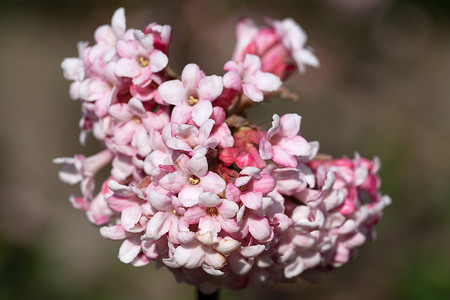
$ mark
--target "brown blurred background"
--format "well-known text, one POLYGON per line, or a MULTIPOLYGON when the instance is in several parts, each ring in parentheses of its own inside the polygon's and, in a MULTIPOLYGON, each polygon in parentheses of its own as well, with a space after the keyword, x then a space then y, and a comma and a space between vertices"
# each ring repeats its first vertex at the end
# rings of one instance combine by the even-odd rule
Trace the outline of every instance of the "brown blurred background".
POLYGON ((266 103, 250 112, 251 120, 268 127, 273 113, 297 112, 303 116, 302 133, 310 140, 319 140, 323 153, 352 156, 355 150, 365 157, 379 156, 382 162, 382 191, 392 196, 393 204, 386 209, 383 221, 377 228, 378 240, 362 247, 355 261, 323 276, 314 284, 301 280, 294 284, 281 284, 271 288, 256 288, 240 292, 223 290, 222 299, 450 299, 450 96, 450 1, 344 0, 297 1, 291 0, 265 2, 253 0, 204 1, 200 0, 174 1, 40 0, 1 0, 0 9, 0 299, 195 299, 195 290, 190 285, 176 283, 169 271, 155 269, 154 264, 139 269, 123 264, 116 258, 120 243, 104 240, 81 212, 72 208, 67 198, 70 193, 79 193, 78 189, 59 182, 57 174, 59 168, 51 162, 52 158, 82 153, 89 156, 100 148, 92 138, 86 148, 78 144, 80 105, 68 97, 69 82, 63 79, 60 63, 64 57, 77 56, 76 42, 92 39, 95 28, 108 22, 118 6, 126 6, 127 27, 143 28, 152 21, 173 26, 173 39, 170 50, 171 67, 179 73, 187 62, 196 62, 209 74, 222 74, 222 66, 230 57, 235 43, 234 27, 240 16, 250 16, 261 25, 265 16, 279 19, 293 16, 309 34, 309 42, 322 63, 321 69, 308 68, 306 74, 293 76, 287 84, 302 97, 297 103, 280 100, 266 103))

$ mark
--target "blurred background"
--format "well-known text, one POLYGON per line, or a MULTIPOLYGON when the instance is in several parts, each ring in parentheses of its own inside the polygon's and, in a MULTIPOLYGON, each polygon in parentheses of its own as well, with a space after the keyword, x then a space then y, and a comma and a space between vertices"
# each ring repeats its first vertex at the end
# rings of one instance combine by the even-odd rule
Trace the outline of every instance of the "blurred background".
POLYGON ((230 0, 226 1, 78 0, 1 0, 0 7, 0 299, 195 299, 195 288, 186 284, 178 284, 170 273, 153 265, 137 268, 123 264, 117 258, 119 243, 103 239, 96 228, 88 222, 83 212, 73 209, 68 200, 68 194, 79 193, 78 189, 59 182, 57 173, 59 168, 51 162, 54 157, 96 153, 100 146, 91 138, 85 148, 78 144, 80 105, 68 97, 69 82, 63 79, 60 63, 64 57, 78 56, 76 43, 81 40, 93 40, 94 28, 109 23, 116 7, 125 6, 128 27, 141 28, 154 21, 173 26, 173 38, 170 48, 170 66, 179 73, 186 63, 195 62, 209 74, 223 74, 222 66, 231 56, 235 44, 234 30, 237 20, 243 16, 253 17, 261 26, 265 16, 280 19, 290 16, 299 22, 309 35, 309 43, 322 63, 320 69, 308 68, 304 75, 297 74, 288 80, 288 86, 300 95, 300 102, 278 100, 250 110, 250 120, 268 128, 273 113, 297 112, 302 115, 302 134, 309 140, 320 140, 322 153, 352 156, 355 150, 365 157, 379 156, 382 163, 382 191, 392 197, 394 203, 385 210, 384 220, 377 226, 378 240, 362 247, 356 260, 319 278, 315 284, 300 280, 293 284, 280 284, 270 288, 255 288, 244 291, 222 291, 220 299, 426 299, 450 299, 450 1, 353 0, 283 1, 230 0))

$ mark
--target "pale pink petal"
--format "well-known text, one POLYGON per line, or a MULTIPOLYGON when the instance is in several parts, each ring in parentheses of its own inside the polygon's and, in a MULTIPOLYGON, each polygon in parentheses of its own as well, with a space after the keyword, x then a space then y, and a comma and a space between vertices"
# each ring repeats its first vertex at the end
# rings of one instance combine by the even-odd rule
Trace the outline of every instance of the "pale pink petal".
POLYGON ((185 176, 183 176, 177 172, 173 172, 175 173, 170 173, 164 176, 159 182, 160 186, 169 191, 176 193, 182 190, 187 181, 185 176))
POLYGON ((240 176, 242 177, 238 177, 235 181, 235 185, 238 187, 240 187, 245 185, 250 181, 252 177, 250 176, 240 176))
POLYGON ((205 121, 209 119, 213 111, 213 108, 211 102, 207 100, 199 100, 199 102, 195 105, 194 106, 192 112, 192 119, 195 123, 197 126, 201 126, 205 121))
POLYGON ((63 70, 63 75, 67 80, 71 80, 76 81, 74 80, 79 80, 80 74, 84 73, 84 66, 83 61, 79 58, 66 58, 62 61, 61 66, 63 70))
MULTIPOLYGON (((199 206, 204 207, 215 207, 221 204, 222 202, 218 195, 215 194, 210 192, 206 192, 199 195, 199 199, 198 202, 199 206)), ((233 202, 229 201, 228 201, 237 206, 237 204, 233 202)), ((237 209, 238 209, 237 207, 236 211, 237 213, 237 209)))
POLYGON ((194 107, 187 105, 179 104, 181 105, 176 105, 173 110, 171 115, 171 119, 174 123, 175 122, 182 124, 185 124, 189 122, 192 118, 192 114, 194 107))
POLYGON ((121 37, 125 32, 126 28, 126 24, 125 11, 123 7, 117 9, 114 13, 112 17, 111 24, 112 29, 114 33, 117 37, 121 37))
POLYGON ((256 87, 256 85, 252 84, 244 84, 242 85, 243 91, 243 93, 255 102, 261 102, 264 98, 263 92, 256 87))
POLYGON ((117 144, 126 145, 130 143, 132 139, 137 126, 138 126, 138 123, 134 122, 129 122, 125 123, 120 126, 115 127, 114 132, 114 140, 117 144))
POLYGON ((219 214, 225 218, 231 218, 235 217, 239 209, 239 207, 235 202, 224 199, 218 209, 219 214))
POLYGON ((317 57, 310 51, 306 49, 302 49, 302 51, 297 51, 293 53, 293 57, 295 61, 299 67, 300 72, 304 72, 305 66, 304 68, 304 64, 312 66, 317 68, 321 65, 317 57))
POLYGON ((267 92, 272 92, 278 90, 282 84, 281 79, 277 76, 271 73, 258 71, 254 76, 252 80, 252 83, 256 85, 257 89, 267 92))
POLYGON ((92 101, 98 100, 104 97, 106 98, 111 94, 112 86, 107 82, 97 77, 93 77, 85 80, 80 84, 79 91, 80 96, 83 100, 92 101))
POLYGON ((172 202, 171 198, 161 193, 154 191, 150 191, 147 193, 147 197, 150 204, 154 209, 162 211, 166 211, 170 209, 172 202))
POLYGON ((176 263, 181 266, 190 269, 194 269, 202 266, 204 259, 205 253, 200 243, 191 243, 193 244, 182 245, 178 246, 175 250, 174 257, 176 263))
POLYGON ((226 262, 226 259, 222 254, 215 251, 212 251, 209 247, 208 251, 206 251, 205 259, 205 263, 212 267, 216 269, 220 269, 225 266, 226 262))
POLYGON ((239 202, 241 193, 240 189, 233 184, 231 183, 229 183, 226 188, 225 194, 226 198, 234 202, 239 202))
POLYGON ((186 166, 189 171, 193 174, 198 177, 202 177, 206 175, 208 171, 208 163, 206 157, 204 156, 206 155, 196 154, 187 162, 186 166))
POLYGON ((142 48, 144 48, 147 53, 148 53, 152 52, 154 48, 153 45, 153 36, 150 34, 146 34, 140 30, 133 30, 133 36, 135 40, 139 43, 142 48))
POLYGON ((311 152, 311 148, 310 143, 306 141, 303 137, 299 136, 296 136, 292 138, 283 138, 279 143, 279 145, 283 147, 289 154, 297 156, 303 156, 307 157, 309 156, 311 152))
POLYGON ((158 92, 160 96, 166 103, 174 105, 177 105, 181 103, 186 101, 188 98, 185 87, 184 87, 182 82, 179 80, 172 80, 162 83, 158 88, 158 92))
POLYGON ((167 146, 168 147, 175 150, 190 151, 193 149, 183 140, 173 137, 171 137, 165 141, 165 143, 167 146))
POLYGON ((224 218, 220 215, 219 214, 216 218, 216 220, 220 225, 223 231, 230 233, 234 233, 239 231, 240 227, 237 223, 235 219, 224 218))
POLYGON ((134 118, 134 114, 127 109, 127 105, 123 103, 117 103, 119 104, 114 104, 109 107, 108 112, 114 119, 125 122, 133 119, 134 118))
POLYGON ((272 144, 264 137, 260 140, 259 147, 259 152, 261 159, 265 160, 272 159, 273 155, 273 153, 272 144))
POLYGON ((207 274, 214 276, 220 276, 225 274, 224 272, 219 270, 215 269, 212 267, 206 264, 204 264, 203 263, 202 268, 207 274))
POLYGON ((233 60, 229 60, 231 61, 227 61, 224 65, 224 70, 227 71, 232 71, 237 74, 239 77, 239 73, 238 75, 237 73, 241 72, 239 71, 240 69, 238 64, 239 63, 233 60))
POLYGON ((139 239, 136 235, 136 237, 131 237, 125 240, 124 241, 121 246, 119 250, 119 254, 118 256, 120 260, 124 263, 130 263, 136 258, 139 253, 141 248, 141 244, 139 239))
POLYGON ((281 146, 277 145, 273 146, 273 151, 274 155, 272 159, 276 163, 286 167, 290 167, 292 168, 296 167, 297 163, 297 161, 294 157, 294 156, 285 151, 281 146))
POLYGON ((239 247, 240 243, 236 240, 231 238, 232 237, 226 237, 221 239, 220 240, 220 241, 213 246, 214 248, 215 249, 224 255, 228 255, 239 247))
POLYGON ((245 59, 244 57, 243 67, 246 72, 250 74, 253 74, 260 70, 261 70, 262 66, 260 57, 259 57, 256 55, 250 54, 246 54, 245 59))
POLYGON ((301 256, 296 256, 293 261, 286 265, 286 266, 283 271, 284 276, 289 279, 289 278, 293 278, 299 275, 303 272, 304 268, 303 263, 301 256))
POLYGON ((133 78, 141 74, 141 69, 137 62, 135 60, 127 58, 122 58, 116 63, 115 74, 118 76, 133 78))
POLYGON ((243 169, 239 174, 242 175, 247 175, 252 177, 259 178, 260 172, 261 170, 259 168, 253 167, 250 166, 243 169))
POLYGON ((149 57, 150 63, 150 67, 151 71, 155 73, 160 71, 166 67, 168 63, 168 58, 162 51, 158 50, 154 50, 150 55, 149 57))
POLYGON ((124 58, 130 59, 135 61, 137 66, 140 68, 140 67, 136 59, 140 54, 139 51, 139 46, 137 42, 135 40, 131 39, 119 39, 116 44, 115 49, 116 50, 119 57, 124 58))
POLYGON ((222 77, 215 75, 211 75, 213 76, 207 76, 201 79, 198 84, 198 95, 200 100, 205 100, 212 101, 216 99, 222 93, 223 89, 223 81, 222 77))
POLYGON ((146 129, 142 126, 138 126, 134 134, 133 138, 131 142, 131 145, 137 149, 138 153, 141 157, 145 157, 149 155, 152 151, 150 138, 148 133, 146 129))
POLYGON ((202 177, 200 183, 201 186, 205 192, 211 192, 217 194, 219 194, 225 189, 226 185, 225 181, 217 174, 211 171, 209 171, 206 176, 202 177))
POLYGON ((249 228, 249 231, 254 238, 259 241, 264 242, 268 240, 271 236, 272 233, 271 228, 267 219, 268 218, 250 217, 247 220, 249 228))
POLYGON ((193 242, 196 241, 196 235, 195 233, 191 231, 187 231, 183 232, 182 231, 178 231, 177 234, 177 239, 180 244, 188 244, 193 242))
POLYGON ((236 26, 236 33, 237 41, 235 49, 233 55, 233 60, 240 61, 244 60, 244 50, 257 33, 258 32, 258 28, 251 19, 247 18, 243 18, 239 20, 236 26))
POLYGON ((215 218, 211 217, 209 215, 201 218, 200 217, 198 228, 199 226, 200 232, 200 234, 203 234, 207 232, 211 232, 215 237, 219 231, 220 233, 221 228, 219 223, 217 222, 216 222, 215 218))
POLYGON ((253 191, 258 192, 259 192, 264 195, 272 191, 275 187, 275 181, 273 177, 269 175, 265 174, 262 174, 260 179, 255 180, 253 183, 253 191))
POLYGON ((160 238, 160 237, 168 232, 170 227, 170 219, 167 214, 170 214, 172 212, 158 212, 148 221, 146 232, 144 237, 152 240, 156 240, 160 238))
POLYGON ((297 114, 284 114, 280 119, 280 123, 282 135, 286 137, 290 138, 294 137, 299 133, 301 124, 301 116, 297 114))
POLYGON ((117 224, 119 225, 109 226, 104 226, 100 228, 100 234, 105 238, 113 240, 122 240, 126 238, 128 236, 127 235, 121 224, 117 224))
POLYGON ((265 249, 265 246, 263 245, 255 245, 251 246, 241 247, 241 254, 245 257, 249 258, 253 258, 257 256, 262 253, 265 249))
POLYGON ((233 89, 239 91, 243 90, 242 89, 242 81, 239 75, 236 71, 229 71, 223 75, 223 84, 224 88, 233 89))
POLYGON ((248 259, 243 257, 235 252, 232 252, 228 258, 227 259, 228 264, 232 272, 238 275, 242 276, 248 273, 252 268, 254 261, 254 259, 248 259))
POLYGON ((147 116, 147 113, 141 101, 134 97, 130 99, 128 103, 128 109, 135 115, 139 116, 143 118, 147 116))
POLYGON ((200 218, 203 217, 207 216, 206 209, 198 206, 193 206, 186 210, 186 211, 183 217, 189 224, 198 224, 200 218))
POLYGON ((214 125, 215 121, 211 119, 208 119, 200 126, 199 131, 199 136, 198 134, 199 139, 202 143, 207 140, 210 135, 214 125))
POLYGON ((123 209, 121 215, 121 221, 123 229, 130 231, 137 223, 142 215, 142 213, 141 209, 139 205, 133 205, 133 206, 123 209))
POLYGON ((202 189, 198 187, 194 186, 185 186, 179 193, 178 197, 179 199, 185 207, 190 207, 197 204, 198 202, 199 197, 202 192, 202 189))
POLYGON ((267 132, 267 139, 269 139, 273 137, 279 130, 280 126, 280 117, 276 114, 274 114, 273 117, 272 126, 267 132))
POLYGON ((301 174, 299 170, 295 168, 284 168, 282 169, 276 169, 273 174, 274 178, 275 178, 276 182, 277 191, 283 194, 288 195, 293 195, 294 193, 299 192, 306 188, 306 183, 301 174))
POLYGON ((259 210, 257 209, 261 208, 262 202, 262 193, 248 192, 243 194, 242 194, 240 198, 241 200, 244 204, 247 207, 254 210, 259 210))
POLYGON ((181 77, 183 84, 187 91, 191 93, 195 91, 197 88, 198 83, 204 76, 203 72, 200 70, 199 66, 193 63, 189 63, 191 64, 186 65, 183 70, 181 76, 181 77))
POLYGON ((356 221, 349 219, 339 228, 337 233, 343 235, 348 234, 354 231, 357 227, 356 221))
POLYGON ((131 263, 131 265, 135 267, 139 267, 147 265, 151 260, 150 261, 149 257, 142 253, 140 253, 131 263))

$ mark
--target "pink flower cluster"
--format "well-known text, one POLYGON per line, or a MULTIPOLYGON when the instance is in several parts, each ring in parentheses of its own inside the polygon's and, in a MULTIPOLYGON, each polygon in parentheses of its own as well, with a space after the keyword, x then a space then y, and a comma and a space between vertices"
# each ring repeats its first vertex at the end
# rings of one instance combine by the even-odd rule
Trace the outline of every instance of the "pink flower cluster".
POLYGON ((65 78, 72 81, 70 95, 81 102, 82 110, 80 141, 84 143, 89 132, 104 145, 104 150, 89 157, 77 154, 72 158, 56 158, 55 163, 64 164, 59 174, 62 181, 72 184, 80 183, 81 197, 72 196, 71 201, 76 208, 85 210, 90 221, 99 226, 102 237, 122 241, 119 251, 119 260, 137 267, 154 261, 169 268, 177 278, 205 288, 225 287, 240 289, 256 284, 270 284, 295 278, 305 270, 337 267, 349 261, 354 255, 357 247, 374 237, 374 226, 380 220, 383 208, 390 203, 390 198, 379 193, 378 160, 371 161, 358 156, 334 160, 318 153, 318 142, 308 142, 300 133, 301 118, 298 114, 274 115, 271 128, 266 131, 246 120, 244 109, 255 102, 260 102, 277 92, 286 78, 295 70, 304 71, 305 65, 318 66, 318 60, 306 45, 306 33, 292 20, 270 20, 266 26, 259 28, 250 20, 242 18, 237 27, 237 43, 232 59, 224 64, 224 76, 206 75, 197 64, 186 64, 179 78, 168 71, 168 48, 171 38, 171 26, 152 23, 143 30, 126 29, 124 9, 120 8, 114 13, 111 24, 99 27, 95 33, 95 44, 79 43, 79 57, 65 59, 62 63, 65 78), (111 173, 95 196, 94 189, 98 170, 111 165, 111 173))

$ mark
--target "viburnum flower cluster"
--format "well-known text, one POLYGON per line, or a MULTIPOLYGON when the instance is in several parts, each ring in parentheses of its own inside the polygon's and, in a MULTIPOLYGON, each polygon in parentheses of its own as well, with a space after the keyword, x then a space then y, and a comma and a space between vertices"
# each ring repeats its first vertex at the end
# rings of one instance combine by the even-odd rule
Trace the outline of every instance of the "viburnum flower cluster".
POLYGON ((62 66, 65 78, 72 81, 69 96, 81 102, 82 109, 80 142, 84 144, 89 133, 102 143, 104 150, 88 157, 78 154, 70 158, 57 158, 54 163, 63 164, 59 174, 62 181, 72 184, 80 184, 81 196, 70 196, 71 202, 76 208, 85 210, 89 220, 100 227, 100 233, 104 238, 121 241, 119 260, 139 267, 153 261, 170 269, 179 281, 186 281, 207 290, 222 287, 241 289, 251 285, 270 284, 293 279, 309 269, 329 269, 343 265, 353 258, 357 248, 375 236, 374 226, 380 221, 383 209, 391 200, 380 193, 379 162, 359 157, 336 159, 318 153, 319 142, 309 142, 300 134, 301 118, 298 114, 273 115, 272 126, 266 131, 245 119, 245 108, 277 93, 286 79, 296 70, 303 72, 307 66, 319 67, 318 60, 306 43, 306 34, 292 19, 270 20, 260 28, 249 19, 241 19, 237 26, 237 43, 231 60, 225 63, 223 76, 206 75, 196 63, 186 64, 179 77, 168 70, 168 49, 171 39, 171 26, 152 23, 143 30, 126 29, 124 9, 120 8, 113 15, 111 25, 103 25, 95 31, 95 45, 79 42, 79 57, 63 59, 62 66), (97 174, 101 168, 111 168, 109 178, 103 181, 100 191, 94 194, 97 174))

